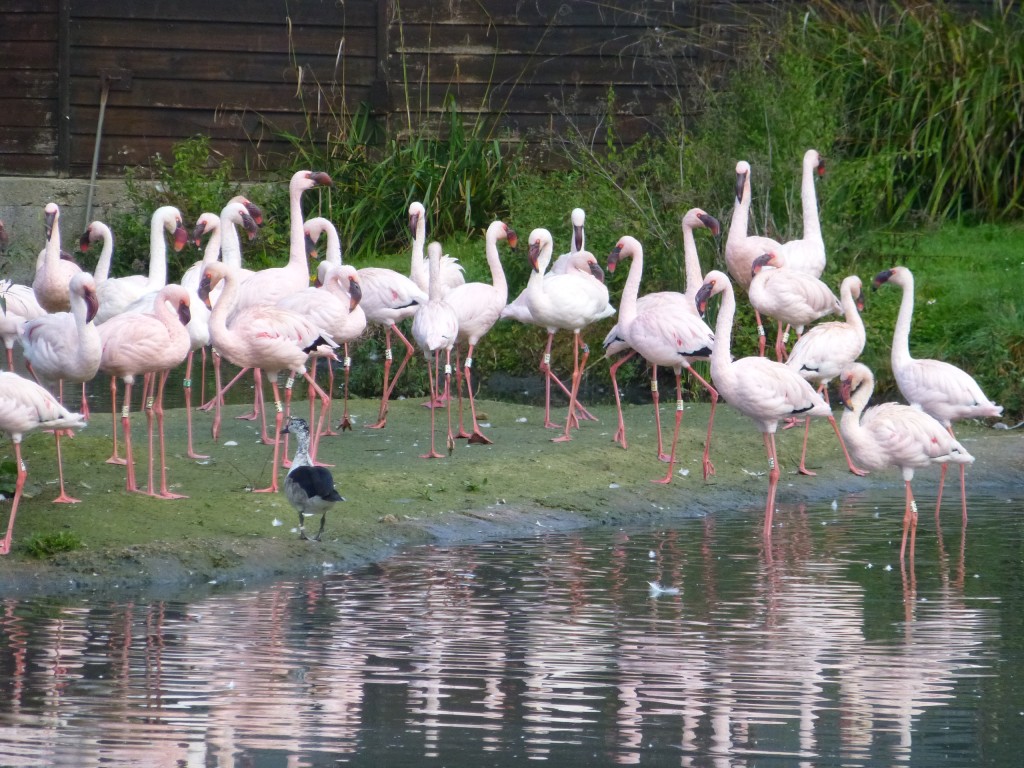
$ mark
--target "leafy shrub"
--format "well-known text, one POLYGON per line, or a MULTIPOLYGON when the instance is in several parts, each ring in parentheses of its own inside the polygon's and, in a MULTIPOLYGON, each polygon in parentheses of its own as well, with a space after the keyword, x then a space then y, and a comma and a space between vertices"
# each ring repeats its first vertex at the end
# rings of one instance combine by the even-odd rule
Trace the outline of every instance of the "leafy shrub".
POLYGON ((62 531, 57 533, 35 535, 27 539, 22 545, 27 554, 38 559, 44 559, 59 553, 78 550, 84 546, 80 538, 71 532, 62 531))

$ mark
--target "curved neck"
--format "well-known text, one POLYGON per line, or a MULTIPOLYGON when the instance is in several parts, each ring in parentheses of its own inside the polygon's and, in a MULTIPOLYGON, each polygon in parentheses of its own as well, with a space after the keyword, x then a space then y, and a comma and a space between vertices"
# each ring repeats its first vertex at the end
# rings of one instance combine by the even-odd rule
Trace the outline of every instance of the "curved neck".
POLYGON ((159 211, 151 220, 148 283, 148 290, 157 290, 166 284, 167 276, 167 247, 164 233, 167 223, 167 215, 159 211))
POLYGON ((623 326, 628 326, 635 320, 637 313, 637 303, 643 268, 643 252, 641 247, 633 246, 630 250, 631 262, 626 281, 624 285, 619 307, 619 323, 623 326))
POLYGON ((305 251, 305 243, 304 222, 301 203, 303 189, 300 185, 292 184, 289 192, 290 202, 290 214, 289 265, 300 264, 303 269, 307 269, 307 259, 305 251))
POLYGON ((736 304, 734 290, 731 284, 727 282, 722 292, 722 297, 716 321, 715 334, 715 341, 711 356, 712 377, 721 377, 732 361, 731 350, 731 336, 736 308, 736 304))
POLYGON ((428 291, 429 285, 429 278, 426 261, 424 257, 424 249, 426 224, 424 216, 420 216, 417 222, 412 245, 410 268, 410 277, 421 290, 428 291))
POLYGON ((202 260, 203 266, 219 260, 222 240, 221 227, 219 225, 215 228, 211 229, 204 251, 204 255, 202 260))
POLYGON ((237 283, 234 270, 230 268, 225 274, 222 280, 223 284, 222 291, 219 298, 213 305, 209 320, 211 336, 216 336, 213 344, 223 346, 226 338, 232 336, 233 332, 227 327, 227 319, 234 310, 237 303, 237 283))
POLYGON ((486 257, 491 273, 493 286, 497 289, 504 298, 507 299, 508 289, 507 280, 504 273, 497 244, 497 233, 488 228, 485 242, 485 251, 486 257))
POLYGON ((98 229, 100 233, 102 241, 102 246, 93 275, 94 279, 98 283, 108 279, 112 256, 113 246, 112 236, 109 227, 96 221, 91 227, 98 229))
POLYGON ((748 233, 749 221, 749 209, 751 202, 751 195, 750 176, 748 171, 744 180, 741 199, 734 205, 727 242, 734 242, 745 239, 748 233))
POLYGON ((865 337, 866 331, 864 324, 851 290, 847 287, 843 287, 841 291, 841 300, 845 322, 857 331, 862 339, 865 337))
POLYGON ((685 279, 684 294, 688 299, 693 300, 703 281, 699 259, 692 227, 686 224, 683 228, 684 246, 684 265, 685 279))
POLYGON ((225 264, 235 268, 241 268, 241 247, 237 229, 238 223, 229 217, 222 217, 220 229, 220 240, 221 258, 225 264))
POLYGON ((821 232, 815 185, 815 165, 808 162, 804 164, 801 191, 803 226, 803 238, 821 240, 821 232))
POLYGON ((335 226, 331 225, 325 227, 327 236, 327 248, 325 258, 329 263, 339 265, 343 263, 342 253, 339 235, 335 226))
POLYGON ((909 337, 914 306, 914 285, 912 277, 908 275, 902 288, 903 293, 894 331, 891 352, 891 364, 894 369, 901 367, 905 363, 909 363, 911 357, 909 347, 909 337))

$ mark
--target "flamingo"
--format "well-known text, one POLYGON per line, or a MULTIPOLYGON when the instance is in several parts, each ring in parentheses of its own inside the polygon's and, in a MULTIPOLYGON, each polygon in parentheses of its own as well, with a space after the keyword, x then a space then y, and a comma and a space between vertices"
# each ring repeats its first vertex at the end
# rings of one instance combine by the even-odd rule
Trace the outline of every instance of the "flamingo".
MULTIPOLYGON (((619 307, 619 332, 631 351, 630 355, 622 358, 612 365, 613 372, 634 352, 638 353, 652 365, 652 391, 658 435, 658 455, 662 459, 662 448, 659 399, 656 383, 657 365, 672 367, 676 380, 676 409, 675 426, 666 476, 653 482, 668 484, 672 480, 683 409, 682 388, 682 369, 686 368, 717 400, 716 390, 691 368, 693 359, 708 359, 714 346, 714 334, 695 311, 687 308, 687 300, 681 294, 679 301, 662 300, 648 303, 641 312, 637 298, 643 269, 643 251, 640 243, 635 237, 623 236, 609 255, 608 268, 612 272, 623 257, 632 259, 619 307)), ((703 456, 703 479, 715 473, 709 458, 709 450, 713 410, 703 456)), ((624 430, 620 407, 619 418, 624 442, 624 430)), ((617 385, 615 401, 619 402, 617 385)))
MULTIPOLYGON (((378 421, 367 426, 373 429, 380 429, 386 426, 389 400, 397 382, 414 352, 414 347, 401 331, 398 325, 403 320, 414 317, 420 307, 429 301, 428 293, 420 289, 412 279, 394 270, 376 267, 365 267, 357 270, 362 292, 361 306, 369 323, 385 328, 385 354, 383 386, 378 421), (390 377, 393 356, 391 342, 392 331, 396 334, 405 347, 405 355, 394 376, 390 377)), ((310 243, 316 243, 323 234, 327 235, 326 261, 337 264, 341 263, 341 248, 336 229, 329 220, 318 217, 305 222, 305 230, 310 243)))
MULTIPOLYGON (((324 329, 338 344, 344 344, 345 410, 341 425, 342 432, 351 428, 348 412, 348 382, 351 360, 348 354, 348 343, 362 335, 367 325, 366 315, 359 305, 362 294, 356 269, 349 265, 336 266, 327 262, 321 262, 317 274, 317 286, 284 297, 277 302, 277 307, 306 317, 318 327, 324 329)), ((329 359, 328 363, 329 383, 328 392, 333 394, 334 371, 329 359)), ((312 375, 315 380, 316 359, 320 354, 319 350, 314 353, 312 375)), ((329 400, 328 413, 323 422, 329 427, 331 419, 329 400)), ((314 454, 320 434, 313 436, 314 454)), ((335 434, 328 429, 324 434, 335 434)))
MULTIPOLYGON (((642 314, 652 310, 656 304, 667 302, 698 318, 694 297, 703 280, 694 234, 695 228, 708 228, 715 237, 720 233, 720 222, 699 208, 692 208, 683 215, 681 225, 684 241, 684 255, 685 293, 659 292, 646 294, 637 300, 637 313, 642 314)), ((614 440, 626 449, 627 442, 617 379, 618 368, 634 355, 617 323, 605 337, 603 344, 606 359, 622 353, 629 353, 612 364, 610 371, 617 405, 618 425, 614 440)), ((716 389, 705 383, 711 397, 711 408, 706 446, 707 452, 718 397, 716 389)), ((660 419, 657 423, 658 455, 664 461, 669 457, 663 453, 660 419)), ((714 471, 705 452, 704 474, 705 479, 714 471)), ((658 396, 656 376, 652 375, 650 388, 656 401, 658 396)))
POLYGON ((468 393, 473 424, 472 433, 465 433, 462 426, 461 391, 461 380, 459 384, 459 438, 468 438, 469 443, 492 443, 480 430, 476 416, 471 374, 473 355, 477 343, 494 325, 507 303, 508 287, 497 245, 498 240, 505 240, 513 249, 517 243, 517 233, 501 220, 490 223, 485 236, 485 252, 492 279, 491 284, 480 282, 466 283, 450 290, 446 297, 447 302, 455 311, 458 328, 457 344, 466 343, 468 347, 464 365, 464 372, 468 393))
POLYGON ((299 514, 299 539, 308 540, 305 530, 305 517, 321 512, 320 528, 312 540, 320 541, 325 525, 327 512, 337 501, 346 501, 336 490, 333 477, 329 469, 321 466, 315 466, 309 456, 310 433, 307 421, 296 417, 289 417, 281 431, 295 435, 297 444, 296 453, 284 483, 285 494, 289 501, 299 514))
POLYGON ((706 275, 695 299, 698 309, 704 312, 712 295, 721 294, 722 298, 716 322, 714 348, 711 355, 712 380, 720 395, 736 409, 750 418, 762 434, 767 454, 769 471, 769 490, 765 509, 764 534, 770 533, 777 487, 780 475, 775 442, 775 434, 779 420, 791 416, 825 417, 831 413, 828 404, 803 377, 783 364, 760 356, 752 356, 733 360, 731 353, 731 336, 736 307, 734 289, 727 275, 717 270, 713 270, 706 275))
POLYGON ((27 475, 27 471, 21 453, 21 442, 25 434, 40 429, 46 430, 67 431, 84 428, 86 424, 84 415, 68 411, 56 398, 40 385, 13 372, 0 372, 0 431, 10 434, 14 446, 17 475, 13 500, 4 536, 0 543, 0 555, 9 554, 11 547, 15 520, 27 475))
POLYGON ((70 311, 69 283, 74 274, 82 271, 78 265, 61 257, 59 217, 61 211, 56 203, 50 202, 44 208, 44 218, 47 242, 37 261, 36 271, 32 286, 38 304, 47 312, 70 311))
MULTIPOLYGON (((514 320, 524 324, 545 327, 548 333, 546 346, 541 360, 540 369, 545 377, 545 412, 544 427, 549 428, 561 428, 550 419, 550 397, 552 380, 567 397, 571 394, 570 390, 553 372, 550 365, 553 340, 558 328, 553 326, 545 326, 534 318, 530 310, 527 299, 527 289, 523 289, 519 295, 502 310, 500 318, 514 320)), ((578 251, 567 259, 566 273, 589 277, 603 283, 604 273, 590 252, 578 251)), ((583 406, 582 403, 577 400, 574 417, 596 420, 583 406)), ((544 274, 545 281, 553 276, 553 272, 550 270, 544 274)))
MULTIPOLYGON (((790 268, 784 258, 777 252, 770 252, 757 257, 752 266, 753 278, 748 287, 748 297, 751 304, 759 314, 776 318, 780 322, 775 347, 777 360, 784 363, 786 355, 786 334, 782 332, 782 324, 795 327, 799 339, 807 324, 830 314, 841 314, 843 309, 839 300, 826 284, 809 273, 790 268)), ((764 355, 765 341, 764 334, 759 334, 759 354, 764 355)))
POLYGON ((88 225, 79 240, 79 248, 82 253, 86 253, 95 242, 101 242, 101 250, 92 274, 95 282, 99 284, 107 280, 109 276, 114 244, 113 233, 107 224, 99 220, 95 220, 88 225))
MULTIPOLYGON (((615 310, 608 302, 608 291, 603 282, 574 272, 545 278, 544 274, 550 263, 553 244, 550 231, 539 227, 530 233, 528 257, 533 268, 527 287, 527 304, 532 317, 544 327, 571 330, 574 337, 574 368, 564 435, 553 439, 556 443, 569 441, 582 372, 589 354, 589 348, 583 343, 583 357, 580 361, 581 330, 591 323, 614 314, 615 310)), ((549 345, 544 360, 550 360, 550 334, 549 345)), ((581 250, 589 259, 593 260, 593 255, 581 250)))
MULTIPOLYGON (((272 477, 270 486, 254 492, 277 492, 281 426, 285 413, 289 410, 294 376, 302 375, 322 402, 321 423, 330 398, 313 380, 304 367, 310 352, 322 344, 334 345, 327 335, 306 318, 271 306, 257 304, 236 312, 236 305, 239 288, 237 269, 218 261, 205 267, 198 295, 209 306, 210 291, 222 280, 226 284, 219 301, 212 307, 210 326, 212 343, 225 358, 242 368, 260 368, 270 374, 276 407, 272 477), (285 386, 285 402, 283 408, 276 374, 285 369, 290 374, 285 386), (233 313, 234 319, 230 326, 226 319, 233 313)), ((214 419, 213 432, 215 439, 219 433, 221 388, 218 374, 217 412, 214 419)))
MULTIPOLYGON (((865 327, 859 311, 863 310, 862 281, 855 275, 850 275, 843 280, 840 289, 840 299, 843 309, 844 320, 828 322, 816 325, 798 339, 785 364, 816 386, 828 403, 828 383, 846 368, 856 361, 862 352, 866 341, 865 327)), ((838 438, 850 472, 863 477, 866 473, 855 465, 850 456, 834 416, 830 413, 828 418, 838 438)), ((806 468, 805 463, 810 422, 805 420, 805 433, 798 472, 813 476, 814 472, 806 468)))
POLYGON ((564 274, 572 269, 572 257, 581 251, 585 250, 585 210, 578 207, 572 210, 570 217, 571 226, 570 247, 569 251, 559 256, 552 265, 550 270, 552 274, 564 274))
POLYGON ((22 327, 26 321, 43 316, 47 313, 39 304, 31 287, 25 285, 13 283, 9 280, 0 280, 0 299, 3 303, 3 310, 0 314, 0 336, 3 340, 6 351, 8 370, 14 371, 13 349, 20 335, 22 327))
MULTIPOLYGON (((189 239, 179 210, 173 206, 161 206, 151 216, 148 277, 134 275, 97 281, 97 291, 100 307, 96 320, 97 325, 101 325, 124 310, 134 301, 146 293, 158 291, 167 283, 167 245, 164 235, 165 231, 172 234, 174 251, 179 252, 189 239)), ((90 226, 82 237, 82 243, 97 230, 90 226)))
MULTIPOLYGON (((902 287, 902 298, 894 330, 891 351, 891 367, 899 389, 909 404, 918 406, 941 423, 953 435, 952 422, 960 419, 998 417, 1004 409, 989 400, 973 377, 958 367, 947 362, 933 359, 917 359, 910 357, 909 338, 914 305, 914 281, 912 272, 905 267, 898 266, 875 275, 873 283, 875 289, 886 282, 902 287)), ((961 463, 959 467, 961 494, 962 518, 966 525, 967 509, 965 483, 965 466, 961 463)), ((948 466, 941 466, 936 516, 939 512, 945 476, 948 466)))
MULTIPOLYGON (((429 282, 428 261, 424 254, 424 247, 426 240, 426 209, 422 202, 413 201, 408 208, 409 228, 413 236, 410 271, 410 277, 424 293, 428 293, 429 282)), ((465 283, 464 271, 458 260, 448 255, 441 255, 440 280, 442 287, 442 295, 446 295, 451 290, 465 283)))
POLYGON ((783 243, 779 252, 785 259, 788 267, 819 277, 823 274, 826 264, 826 252, 820 224, 815 186, 815 177, 825 175, 825 165, 816 149, 808 149, 804 154, 802 162, 801 197, 803 229, 802 238, 788 241, 783 243))
MULTIPOLYGON (((428 364, 432 404, 438 400, 437 383, 439 376, 439 356, 442 348, 446 353, 444 400, 447 404, 448 419, 447 448, 450 454, 454 448, 454 440, 451 427, 450 390, 451 365, 450 360, 451 349, 455 345, 459 329, 456 311, 442 296, 443 290, 440 280, 440 265, 442 250, 440 243, 432 242, 427 247, 429 266, 429 299, 415 314, 412 325, 413 336, 423 352, 428 364), (434 358, 431 367, 431 353, 434 358)), ((429 452, 420 458, 443 458, 442 454, 435 450, 435 418, 436 408, 431 408, 431 440, 429 452)))
MULTIPOLYGON (((725 248, 725 259, 728 272, 732 279, 746 291, 753 277, 752 268, 755 259, 767 252, 778 252, 782 246, 779 242, 771 238, 756 235, 748 235, 751 200, 750 165, 746 160, 739 160, 736 165, 735 202, 725 248)), ((760 346, 763 350, 765 333, 760 314, 755 307, 755 316, 760 346)))
MULTIPOLYGON (((90 273, 80 272, 73 276, 69 287, 71 311, 67 313, 50 313, 26 322, 22 329, 20 340, 29 370, 38 380, 59 381, 59 399, 63 402, 63 384, 65 380, 84 383, 93 379, 98 371, 101 351, 99 333, 93 321, 98 307, 95 283, 90 273)), ((55 430, 55 436, 60 488, 56 503, 76 503, 80 500, 65 493, 60 440, 62 430, 55 430)), ((88 419, 87 402, 83 399, 82 417, 88 419)))
POLYGON ((857 463, 872 470, 894 467, 901 469, 905 486, 905 509, 900 555, 901 563, 904 559, 909 530, 910 536, 910 559, 913 564, 917 519, 917 506, 913 496, 911 485, 915 470, 939 463, 944 468, 951 462, 962 467, 975 460, 945 426, 920 408, 896 403, 883 403, 864 410, 873 392, 874 380, 872 372, 864 364, 854 363, 841 373, 840 395, 846 410, 841 418, 841 431, 857 463))
POLYGON ((149 455, 147 495, 165 499, 186 498, 169 490, 167 483, 163 399, 164 388, 170 369, 182 363, 189 353, 190 341, 186 327, 190 318, 190 294, 178 284, 169 284, 160 289, 152 313, 121 313, 99 326, 102 349, 100 369, 110 375, 112 402, 116 400, 116 378, 122 378, 125 384, 122 412, 122 424, 126 457, 126 490, 139 492, 135 476, 130 424, 131 390, 136 376, 144 375, 143 393, 147 418, 149 455), (155 492, 154 479, 153 426, 154 413, 159 433, 161 486, 159 492, 155 492))

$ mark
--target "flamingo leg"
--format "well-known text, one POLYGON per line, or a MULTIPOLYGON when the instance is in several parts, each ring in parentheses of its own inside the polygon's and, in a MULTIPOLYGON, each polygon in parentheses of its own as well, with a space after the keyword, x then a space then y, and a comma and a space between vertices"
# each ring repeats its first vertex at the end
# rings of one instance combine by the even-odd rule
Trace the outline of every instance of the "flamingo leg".
POLYGON ((766 345, 766 335, 764 326, 759 311, 755 310, 755 319, 758 336, 758 356, 764 357, 766 345))
MULTIPOLYGON (((428 453, 420 455, 420 458, 443 458, 443 455, 437 452, 435 448, 435 425, 436 409, 430 409, 431 421, 431 428, 430 449, 428 453)), ((434 373, 439 365, 439 349, 434 351, 434 367, 431 371, 429 359, 428 360, 428 373, 431 401, 435 398, 437 385, 434 373)))
POLYGON ((706 437, 702 459, 702 467, 703 479, 707 480, 709 476, 714 476, 715 470, 710 458, 710 448, 715 412, 719 396, 717 390, 707 381, 694 370, 692 366, 687 366, 688 373, 698 381, 709 393, 711 404, 706 437))
MULTIPOLYGON (((264 444, 270 445, 278 440, 276 433, 272 439, 267 430, 266 415, 262 390, 262 370, 258 368, 254 368, 255 387, 254 406, 254 413, 251 420, 255 420, 258 414, 261 420, 261 438, 264 444)), ((249 415, 245 415, 237 418, 249 419, 249 415)), ((287 447, 287 434, 286 432, 285 444, 287 447)), ((275 381, 278 374, 274 374, 275 381)))
MULTIPOLYGON (((475 404, 471 377, 472 361, 472 357, 474 349, 473 345, 470 345, 465 362, 465 376, 473 425, 473 431, 468 440, 469 444, 492 444, 491 440, 482 434, 479 428, 475 408, 475 404)), ((461 427, 461 409, 460 411, 460 429, 461 427)))
MULTIPOLYGON (((668 470, 665 476, 658 480, 652 481, 661 484, 667 484, 671 482, 675 464, 676 450, 684 408, 681 383, 681 369, 676 371, 676 406, 675 423, 671 451, 668 460, 668 470)), ((660 414, 658 419, 660 427, 660 414)))
POLYGON ((348 400, 349 396, 349 382, 351 366, 351 358, 349 354, 349 349, 347 341, 344 345, 344 362, 343 367, 344 407, 342 420, 339 425, 341 432, 353 430, 349 414, 348 400))
POLYGON ((589 355, 589 347, 584 343, 582 361, 579 354, 581 344, 579 331, 574 331, 574 366, 569 406, 567 414, 564 434, 551 440, 555 442, 566 442, 571 440, 570 432, 572 425, 582 373, 589 355))
POLYGON ((774 432, 765 432, 763 436, 768 457, 769 475, 769 487, 764 520, 764 536, 770 536, 777 488, 781 472, 778 465, 774 432))
POLYGON ((550 418, 550 404, 551 382, 553 378, 558 381, 556 377, 552 373, 550 364, 551 358, 551 350, 554 336, 554 332, 549 332, 547 342, 540 366, 540 370, 545 374, 545 411, 544 424, 545 428, 554 429, 561 428, 561 425, 552 422, 550 418))
POLYGON ((82 382, 81 387, 81 412, 86 421, 88 421, 91 414, 88 402, 86 387, 86 382, 82 382))
POLYGON ((167 486, 166 459, 163 400, 165 387, 170 371, 159 373, 159 382, 154 407, 159 433, 160 463, 161 488, 158 497, 165 499, 171 499, 188 498, 183 495, 170 492, 167 486))
POLYGON ((8 370, 11 372, 15 372, 15 367, 13 353, 13 341, 11 346, 6 346, 6 353, 8 365, 8 370))
POLYGON ((130 409, 132 381, 127 378, 125 382, 124 400, 122 405, 121 420, 125 450, 126 480, 126 490, 132 492, 137 491, 134 462, 131 438, 130 409))
POLYGON ((221 423, 221 410, 222 402, 219 394, 221 390, 221 378, 220 355, 214 352, 214 370, 215 388, 218 392, 211 401, 215 406, 215 411, 211 431, 214 440, 218 440, 221 423))
MULTIPOLYGON (((463 416, 463 379, 469 375, 468 369, 464 375, 459 351, 456 346, 456 362, 455 367, 456 387, 458 407, 458 428, 455 437, 461 439, 471 437, 471 433, 465 431, 463 416)), ((472 347, 470 347, 467 356, 467 361, 471 366, 472 358, 472 347)), ((474 421, 474 431, 475 429, 475 419, 474 421)))
POLYGON ((384 386, 378 422, 368 427, 378 429, 385 427, 388 408, 388 403, 398 380, 414 352, 414 347, 396 325, 387 326, 386 333, 385 366, 384 386), (388 384, 388 374, 392 363, 391 334, 392 329, 406 347, 406 353, 393 378, 388 384))
MULTIPOLYGON (((962 523, 966 527, 967 519, 967 508, 965 482, 965 467, 962 463, 958 468, 959 469, 962 511, 962 523)), ((948 470, 948 464, 942 463, 940 470, 940 475, 937 502, 936 503, 936 519, 938 520, 939 511, 940 509, 945 478, 948 470)), ((955 435, 951 426, 947 426, 946 428, 950 435, 955 439, 955 435)))
MULTIPOLYGON (((224 395, 235 385, 242 376, 250 370, 249 368, 241 368, 227 385, 222 388, 218 385, 217 388, 217 394, 207 402, 200 406, 200 410, 209 410, 219 404, 223 404, 224 395)), ((215 374, 219 373, 220 369, 221 355, 214 353, 214 362, 215 374)))
POLYGON ((660 417, 660 394, 657 381, 657 366, 652 365, 650 385, 655 415, 655 421, 657 441, 657 455, 659 461, 666 462, 671 458, 663 452, 663 438, 660 417))
POLYGON ((58 497, 54 499, 54 503, 79 503, 80 499, 72 497, 65 492, 62 458, 61 443, 62 430, 56 429, 54 432, 56 448, 56 453, 58 465, 59 481, 60 491, 58 497))
POLYGON ((112 455, 107 459, 105 463, 119 465, 123 465, 127 462, 119 456, 118 447, 118 422, 116 400, 117 402, 117 380, 115 376, 111 376, 110 382, 111 394, 112 422, 112 440, 113 444, 112 455))
POLYGON ((148 482, 146 494, 152 496, 156 496, 154 489, 154 424, 155 383, 154 374, 150 373, 144 375, 143 384, 143 402, 147 420, 148 456, 148 482))
POLYGON ((613 386, 617 409, 618 425, 613 440, 627 450, 627 444, 626 433, 621 403, 620 391, 617 382, 617 371, 620 366, 635 355, 635 351, 631 350, 629 353, 621 357, 611 365, 609 371, 613 386))
POLYGON ((446 447, 450 457, 455 447, 455 443, 452 428, 450 385, 452 373, 451 358, 451 349, 447 347, 446 352, 444 397, 447 404, 447 415, 448 423, 446 447))
POLYGON ((271 380, 275 406, 275 428, 274 433, 277 438, 274 443, 272 463, 272 478, 270 486, 260 489, 255 489, 253 493, 274 493, 278 492, 278 467, 280 459, 280 435, 284 414, 284 409, 281 402, 279 387, 276 374, 271 380))
POLYGON ((195 453, 193 445, 192 408, 191 404, 192 384, 192 369, 194 352, 190 351, 189 355, 187 359, 185 377, 183 382, 184 402, 186 415, 187 437, 187 457, 194 459, 205 459, 210 456, 195 453))
MULTIPOLYGON (((335 378, 334 366, 331 359, 326 360, 328 376, 328 387, 326 391, 329 395, 327 406, 327 414, 324 420, 324 430, 316 437, 325 436, 337 436, 338 434, 331 426, 333 407, 334 382, 335 378)), ((342 425, 347 418, 347 390, 345 393, 345 412, 342 423, 338 425, 344 432, 344 428, 342 425)), ((312 376, 314 381, 317 362, 317 358, 313 358, 312 367, 312 376)), ((347 343, 345 343, 345 359, 348 360, 348 354, 347 343)), ((307 395, 312 400, 313 393, 311 392, 307 395)), ((312 407, 310 424, 312 424, 312 407)), ((349 424, 349 430, 352 426, 349 424)))
POLYGON ((17 474, 15 491, 4 537, 0 542, 0 555, 7 555, 11 549, 15 519, 27 475, 27 471, 23 461, 20 446, 20 440, 15 440, 14 445, 16 457, 17 474))
POLYGON ((910 534, 910 561, 913 566, 915 545, 917 520, 918 515, 916 502, 913 496, 911 486, 911 482, 909 479, 905 481, 905 512, 903 524, 903 530, 900 555, 901 563, 903 562, 905 553, 908 535, 908 530, 910 534))

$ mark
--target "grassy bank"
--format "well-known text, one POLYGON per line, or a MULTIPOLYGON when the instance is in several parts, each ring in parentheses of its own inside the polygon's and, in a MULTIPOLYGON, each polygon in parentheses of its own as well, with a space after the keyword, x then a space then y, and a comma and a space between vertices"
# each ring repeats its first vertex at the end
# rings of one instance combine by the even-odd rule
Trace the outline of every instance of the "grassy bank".
MULTIPOLYGON (((680 442, 680 473, 669 487, 650 482, 665 471, 654 455, 653 409, 648 405, 627 406, 628 451, 611 442, 616 422, 612 406, 593 407, 598 422, 585 422, 569 444, 551 444, 540 407, 485 401, 480 406, 493 446, 468 445, 460 440, 451 458, 430 461, 417 457, 427 446, 429 415, 417 399, 395 402, 385 431, 364 428, 377 412, 374 401, 354 400, 355 431, 323 439, 321 459, 331 462, 339 490, 346 499, 330 514, 322 544, 297 540, 297 517, 282 494, 254 494, 250 490, 270 482, 270 448, 261 444, 252 422, 231 419, 246 408, 231 405, 219 445, 210 440, 208 414, 197 417, 197 449, 212 456, 197 462, 184 457, 184 413, 168 412, 169 476, 173 489, 190 497, 170 502, 124 491, 124 468, 103 463, 110 452, 110 417, 96 413, 89 427, 64 444, 68 491, 82 499, 80 505, 54 505, 56 474, 52 437, 37 433, 24 441, 30 481, 16 523, 14 552, 0 560, 0 592, 56 592, 86 588, 175 589, 212 582, 244 582, 344 568, 379 559, 408 544, 529 535, 590 525, 623 525, 670 521, 674 518, 749 507, 752 525, 759 525, 767 482, 763 445, 752 425, 725 405, 718 410, 711 454, 718 474, 706 482, 700 478, 700 453, 709 407, 700 403, 686 410, 680 442), (61 534, 81 542, 80 548, 39 558, 28 550, 61 534)), ((812 427, 809 465, 818 469, 817 478, 796 475, 801 430, 786 431, 779 439, 783 475, 779 493, 782 525, 787 505, 831 499, 881 484, 892 489, 895 504, 902 495, 895 472, 858 478, 848 473, 827 422, 812 427)), ((960 434, 979 461, 969 470, 972 489, 1013 484, 1024 466, 1024 435, 967 424, 960 434)), ((933 495, 937 470, 919 473, 918 489, 924 509, 933 495)), ((137 446, 144 446, 144 423, 139 416, 134 431, 137 446)), ((675 409, 663 407, 666 427, 675 409)))

